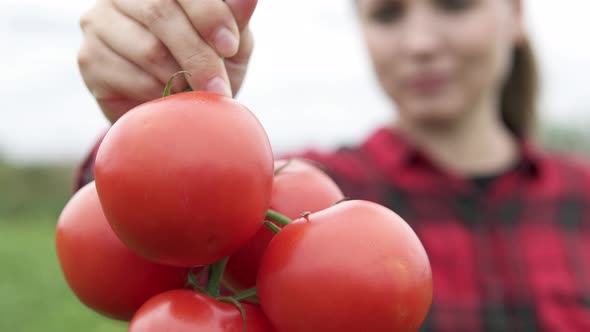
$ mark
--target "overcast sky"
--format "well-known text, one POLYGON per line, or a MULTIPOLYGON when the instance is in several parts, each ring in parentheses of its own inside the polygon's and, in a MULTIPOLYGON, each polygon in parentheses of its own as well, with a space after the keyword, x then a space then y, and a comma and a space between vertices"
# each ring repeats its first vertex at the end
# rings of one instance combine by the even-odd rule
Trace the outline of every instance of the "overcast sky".
MULTIPOLYGON (((360 40, 350 2, 341 0, 260 0, 252 24, 257 41, 249 72, 238 99, 256 113, 265 127, 276 152, 297 149, 313 144, 328 147, 345 142, 358 141, 393 114, 392 109, 377 87, 360 40)), ((2 45, 0 56, 0 113, 0 153, 11 159, 24 162, 37 161, 80 160, 107 124, 84 85, 77 70, 76 55, 81 40, 77 17, 95 2, 90 0, 1 0, 0 5, 0 38, 2 45)), ((590 110, 590 44, 586 41, 590 28, 590 0, 527 0, 527 23, 541 62, 544 89, 541 108, 543 119, 585 126, 590 110)))

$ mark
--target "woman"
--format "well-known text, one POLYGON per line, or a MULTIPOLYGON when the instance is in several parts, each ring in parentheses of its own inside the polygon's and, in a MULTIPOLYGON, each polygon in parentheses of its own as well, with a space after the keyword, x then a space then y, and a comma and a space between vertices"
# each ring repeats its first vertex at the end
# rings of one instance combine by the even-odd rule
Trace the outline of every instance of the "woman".
MULTIPOLYGON (((522 5, 520 0, 356 0, 357 11, 371 59, 384 92, 395 102, 399 117, 395 125, 382 128, 357 147, 343 148, 330 153, 312 151, 302 154, 322 163, 348 196, 376 201, 399 213, 416 231, 430 256, 434 280, 434 301, 422 330, 445 331, 590 331, 590 168, 574 159, 558 158, 539 151, 530 141, 537 85, 534 58, 524 32, 522 5)), ((176 91, 188 86, 230 95, 239 90, 252 48, 252 36, 247 24, 256 4, 256 0, 164 1, 100 0, 81 21, 86 36, 78 57, 83 78, 109 120, 113 121, 131 107, 159 96, 162 85, 173 72, 183 69, 192 73, 187 82, 178 81, 176 91)), ((91 179, 93 155, 85 163, 79 185, 91 179)))

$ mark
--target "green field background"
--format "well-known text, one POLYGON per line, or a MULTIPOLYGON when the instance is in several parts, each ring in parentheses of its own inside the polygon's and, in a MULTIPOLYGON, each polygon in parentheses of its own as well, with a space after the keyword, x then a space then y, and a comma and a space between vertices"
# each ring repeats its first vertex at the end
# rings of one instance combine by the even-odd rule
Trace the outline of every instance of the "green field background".
POLYGON ((104 318, 83 306, 69 289, 63 277, 57 260, 54 241, 55 225, 61 209, 70 197, 74 170, 74 165, 18 165, 0 160, 0 332, 121 332, 126 330, 125 324, 104 318))

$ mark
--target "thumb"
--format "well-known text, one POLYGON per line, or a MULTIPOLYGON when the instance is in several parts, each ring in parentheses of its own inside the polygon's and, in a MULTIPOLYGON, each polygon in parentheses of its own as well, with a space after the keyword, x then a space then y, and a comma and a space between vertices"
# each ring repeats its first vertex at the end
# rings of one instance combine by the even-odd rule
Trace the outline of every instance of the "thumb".
POLYGON ((254 42, 251 30, 247 27, 241 32, 240 41, 240 46, 237 54, 230 58, 225 58, 225 65, 230 81, 232 90, 235 96, 239 90, 244 79, 248 66, 249 59, 252 52, 254 42))

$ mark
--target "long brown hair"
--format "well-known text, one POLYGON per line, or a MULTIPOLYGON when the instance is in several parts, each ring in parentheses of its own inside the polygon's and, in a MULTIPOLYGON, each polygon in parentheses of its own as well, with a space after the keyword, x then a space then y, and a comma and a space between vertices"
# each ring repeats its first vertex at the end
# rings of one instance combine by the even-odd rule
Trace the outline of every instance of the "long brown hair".
POLYGON ((528 41, 524 41, 516 46, 514 50, 512 68, 502 90, 500 105, 502 120, 512 133, 518 137, 527 136, 535 123, 537 98, 539 87, 539 80, 536 60, 533 49, 528 41))

